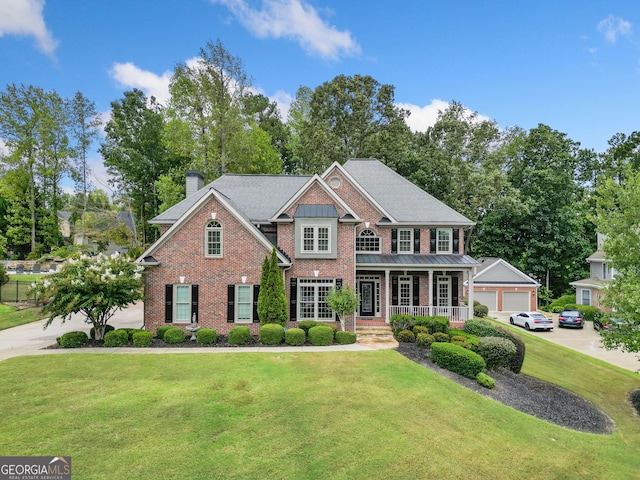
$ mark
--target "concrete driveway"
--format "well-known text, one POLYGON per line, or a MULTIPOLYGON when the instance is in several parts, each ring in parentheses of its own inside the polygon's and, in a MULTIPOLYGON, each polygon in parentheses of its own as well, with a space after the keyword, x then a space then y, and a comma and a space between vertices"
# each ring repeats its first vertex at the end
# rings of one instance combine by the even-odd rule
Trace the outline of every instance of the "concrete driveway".
MULTIPOLYGON (((528 335, 534 335, 545 339, 555 343, 626 369, 636 372, 640 371, 640 365, 639 354, 624 352, 617 350, 607 350, 602 347, 599 332, 594 330, 591 322, 586 322, 584 329, 566 328, 559 328, 557 319, 558 315, 544 312, 540 312, 554 320, 554 329, 551 331, 527 331, 523 328, 517 327, 521 336, 528 335)), ((490 312, 489 316, 502 323, 509 324, 509 317, 511 313, 519 313, 517 312, 490 312)))
MULTIPOLYGON (((92 325, 86 323, 82 315, 76 315, 63 324, 57 318, 48 328, 44 329, 45 320, 34 322, 0 331, 0 361, 11 357, 44 353, 41 349, 56 343, 56 338, 69 331, 85 331, 88 335, 92 325)), ((108 323, 117 328, 140 328, 143 324, 143 304, 139 303, 116 313, 108 323)))

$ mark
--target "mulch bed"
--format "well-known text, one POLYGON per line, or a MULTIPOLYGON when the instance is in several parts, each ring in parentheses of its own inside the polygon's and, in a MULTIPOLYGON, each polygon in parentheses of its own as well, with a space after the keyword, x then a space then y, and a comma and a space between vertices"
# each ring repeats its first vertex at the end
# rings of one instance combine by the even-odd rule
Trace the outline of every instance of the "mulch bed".
POLYGON ((428 350, 411 343, 400 343, 397 351, 409 359, 469 389, 520 411, 551 423, 577 431, 600 434, 612 434, 615 430, 616 426, 614 421, 593 403, 574 393, 555 385, 523 374, 517 374, 505 369, 493 370, 489 374, 495 381, 495 389, 488 389, 481 386, 474 380, 464 377, 435 365, 428 356, 428 350))

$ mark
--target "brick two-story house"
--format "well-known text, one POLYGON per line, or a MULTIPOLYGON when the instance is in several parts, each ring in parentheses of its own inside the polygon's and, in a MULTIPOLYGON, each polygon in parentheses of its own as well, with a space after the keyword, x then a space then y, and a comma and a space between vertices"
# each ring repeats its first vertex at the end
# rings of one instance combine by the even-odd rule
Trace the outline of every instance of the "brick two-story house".
POLYGON ((347 319, 347 329, 352 330, 358 325, 388 323, 391 315, 401 312, 425 315, 444 315, 458 323, 470 318, 474 312, 462 303, 463 282, 471 282, 476 261, 464 253, 464 237, 472 222, 374 159, 351 159, 343 165, 335 163, 321 175, 307 176, 271 175, 224 175, 203 188, 199 172, 187 172, 187 198, 150 221, 161 226, 162 236, 137 259, 148 270, 145 279, 145 326, 152 331, 166 323, 184 327, 194 320, 223 334, 236 324, 248 324, 254 334, 258 331, 257 301, 263 260, 276 247, 289 305, 289 327, 306 318, 328 323, 338 320, 323 300, 332 287, 348 285, 360 295, 359 310, 347 319))

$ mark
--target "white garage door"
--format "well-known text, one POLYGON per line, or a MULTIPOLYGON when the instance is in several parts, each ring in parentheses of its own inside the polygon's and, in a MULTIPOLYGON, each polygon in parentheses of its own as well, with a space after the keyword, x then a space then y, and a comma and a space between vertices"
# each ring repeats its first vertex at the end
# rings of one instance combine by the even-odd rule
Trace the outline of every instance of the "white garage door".
POLYGON ((530 292, 503 292, 502 311, 530 311, 530 292))
POLYGON ((497 291, 474 291, 474 300, 479 302, 483 305, 487 306, 490 311, 497 311, 497 291))

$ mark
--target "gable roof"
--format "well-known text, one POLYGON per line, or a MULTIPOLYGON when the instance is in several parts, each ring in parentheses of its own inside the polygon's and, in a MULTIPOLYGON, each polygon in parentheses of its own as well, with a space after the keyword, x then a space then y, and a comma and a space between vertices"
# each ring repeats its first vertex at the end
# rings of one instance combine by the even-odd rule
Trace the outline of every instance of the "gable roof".
POLYGON ((471 226, 475 223, 404 178, 376 159, 349 159, 343 167, 360 186, 369 193, 376 202, 392 215, 391 223, 424 224, 439 226, 471 226))
MULTIPOLYGON (((274 246, 259 229, 255 227, 247 217, 242 214, 229 198, 212 188, 208 188, 200 195, 198 199, 169 229, 136 260, 137 263, 150 264, 157 264, 154 258, 152 263, 148 258, 153 258, 153 254, 177 232, 202 206, 209 198, 214 197, 223 205, 225 209, 235 217, 246 229, 250 233, 270 252, 274 246)), ((282 265, 291 265, 290 261, 283 253, 276 249, 279 262, 282 265)), ((195 198, 196 194, 189 196, 195 198)))
POLYGON ((540 283, 501 258, 491 257, 482 257, 477 260, 480 265, 477 269, 473 280, 475 285, 507 285, 530 286, 540 287, 540 283))
POLYGON ((149 223, 164 224, 173 224, 179 219, 212 188, 216 190, 232 201, 235 206, 248 218, 255 223, 267 223, 281 206, 286 202, 312 177, 308 176, 280 175, 245 175, 225 174, 161 214, 152 219, 149 223))

